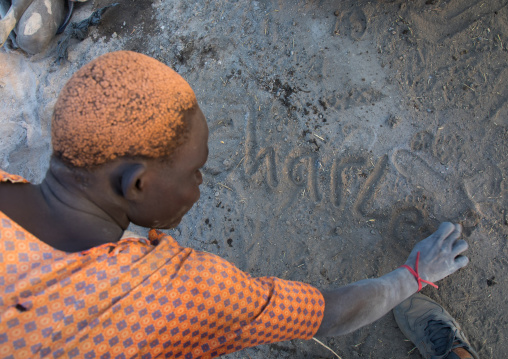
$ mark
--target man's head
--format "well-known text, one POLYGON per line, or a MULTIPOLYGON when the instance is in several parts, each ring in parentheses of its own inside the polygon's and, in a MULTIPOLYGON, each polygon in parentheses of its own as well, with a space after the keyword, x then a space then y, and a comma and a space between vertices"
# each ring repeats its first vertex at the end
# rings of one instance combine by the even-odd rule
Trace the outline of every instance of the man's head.
POLYGON ((208 129, 205 118, 198 105, 193 91, 184 79, 166 65, 144 55, 122 51, 105 55, 84 66, 71 78, 62 91, 55 106, 52 125, 53 160, 51 168, 55 176, 76 188, 118 223, 127 224, 131 222, 145 227, 168 228, 176 226, 184 215, 199 198, 199 186, 203 181, 199 170, 206 161, 208 153, 208 129))
POLYGON ((87 64, 74 74, 64 87, 55 105, 52 123, 52 142, 54 155, 65 163, 75 167, 91 169, 120 157, 168 158, 186 140, 190 126, 185 120, 185 112, 198 107, 194 93, 185 80, 169 67, 154 59, 134 52, 120 51, 104 55, 87 64))

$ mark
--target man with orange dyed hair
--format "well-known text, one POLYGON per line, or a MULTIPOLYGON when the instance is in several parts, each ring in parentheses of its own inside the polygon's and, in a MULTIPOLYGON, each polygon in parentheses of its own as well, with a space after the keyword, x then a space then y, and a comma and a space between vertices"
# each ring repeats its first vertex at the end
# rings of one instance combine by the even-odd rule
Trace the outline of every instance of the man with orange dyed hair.
MULTIPOLYGON (((271 277, 253 278, 217 256, 182 247, 171 237, 152 228, 147 239, 124 233, 130 223, 160 229, 175 227, 199 198, 202 179, 200 171, 208 156, 208 128, 192 89, 178 74, 160 62, 140 54, 122 51, 101 56, 75 73, 63 89, 55 106, 52 124, 53 155, 44 182, 34 186, 18 176, 0 172, 0 354, 4 358, 48 357, 121 358, 129 357, 210 358, 260 344, 299 338, 309 339, 316 335, 340 335, 350 332, 379 318, 427 284, 442 279, 467 264, 468 259, 460 254, 468 248, 466 242, 460 239, 461 226, 445 223, 435 233, 415 246, 404 266, 379 278, 365 280, 330 291, 321 291, 308 284, 271 277)), ((467 340, 462 347, 469 348, 467 340)))

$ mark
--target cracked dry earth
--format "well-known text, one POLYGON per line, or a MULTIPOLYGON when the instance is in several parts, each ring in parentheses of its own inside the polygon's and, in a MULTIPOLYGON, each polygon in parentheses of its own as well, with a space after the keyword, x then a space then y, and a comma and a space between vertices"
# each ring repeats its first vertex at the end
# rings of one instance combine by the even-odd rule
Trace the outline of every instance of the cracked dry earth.
MULTIPOLYGON (((102 53, 123 49, 145 53, 173 67, 193 85, 210 127, 210 158, 205 168, 201 199, 172 233, 182 244, 221 255, 254 276, 271 275, 310 283, 324 289, 387 273, 402 264, 413 245, 447 220, 463 224, 470 265, 440 283, 440 289, 425 288, 423 292, 441 303, 456 317, 482 358, 503 358, 508 351, 507 255, 508 217, 508 9, 507 0, 325 1, 239 1, 229 0, 167 1, 127 0, 107 11, 99 27, 93 27, 84 42, 70 42, 69 61, 54 65, 58 37, 46 53, 30 58, 19 52, 0 52, 1 110, 0 167, 36 182, 42 180, 50 153, 49 129, 52 109, 59 90, 74 71, 102 53)), ((324 342, 344 358, 420 358, 398 329, 391 313, 373 324, 344 337, 328 338, 324 342)), ((313 341, 297 340, 248 349, 227 358, 333 358, 333 354, 313 341)), ((113 0, 95 0, 79 5, 73 20, 79 21, 113 0)))

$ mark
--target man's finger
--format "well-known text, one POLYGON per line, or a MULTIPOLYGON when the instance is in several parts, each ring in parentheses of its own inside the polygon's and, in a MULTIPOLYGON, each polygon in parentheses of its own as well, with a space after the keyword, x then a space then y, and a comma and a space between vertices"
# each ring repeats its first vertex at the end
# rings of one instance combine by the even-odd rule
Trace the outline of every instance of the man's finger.
POLYGON ((454 227, 453 231, 445 238, 443 245, 446 248, 452 249, 458 238, 461 236, 462 228, 460 225, 456 224, 457 225, 453 225, 454 227))
POLYGON ((448 236, 453 233, 456 229, 455 225, 449 222, 444 222, 439 226, 438 230, 432 234, 437 237, 437 245, 441 245, 448 236))
POLYGON ((468 249, 468 244, 465 240, 461 239, 460 239, 453 244, 452 249, 452 254, 455 258, 457 256, 468 249))
POLYGON ((461 255, 455 258, 455 264, 458 270, 459 269, 465 267, 469 262, 469 261, 468 257, 461 255))

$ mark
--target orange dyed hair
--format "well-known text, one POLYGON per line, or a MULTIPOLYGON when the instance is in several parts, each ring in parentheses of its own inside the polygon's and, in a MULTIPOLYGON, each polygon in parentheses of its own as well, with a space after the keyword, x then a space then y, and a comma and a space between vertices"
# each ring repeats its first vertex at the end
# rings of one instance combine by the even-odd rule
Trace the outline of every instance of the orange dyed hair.
POLYGON ((189 84, 183 78, 170 68, 157 60, 135 52, 120 51, 104 55, 87 64, 75 73, 63 88, 55 105, 52 121, 52 143, 54 155, 70 165, 89 168, 106 163, 120 157, 168 158, 185 140, 190 127, 186 120, 185 112, 194 108, 198 104, 195 95, 189 84))

